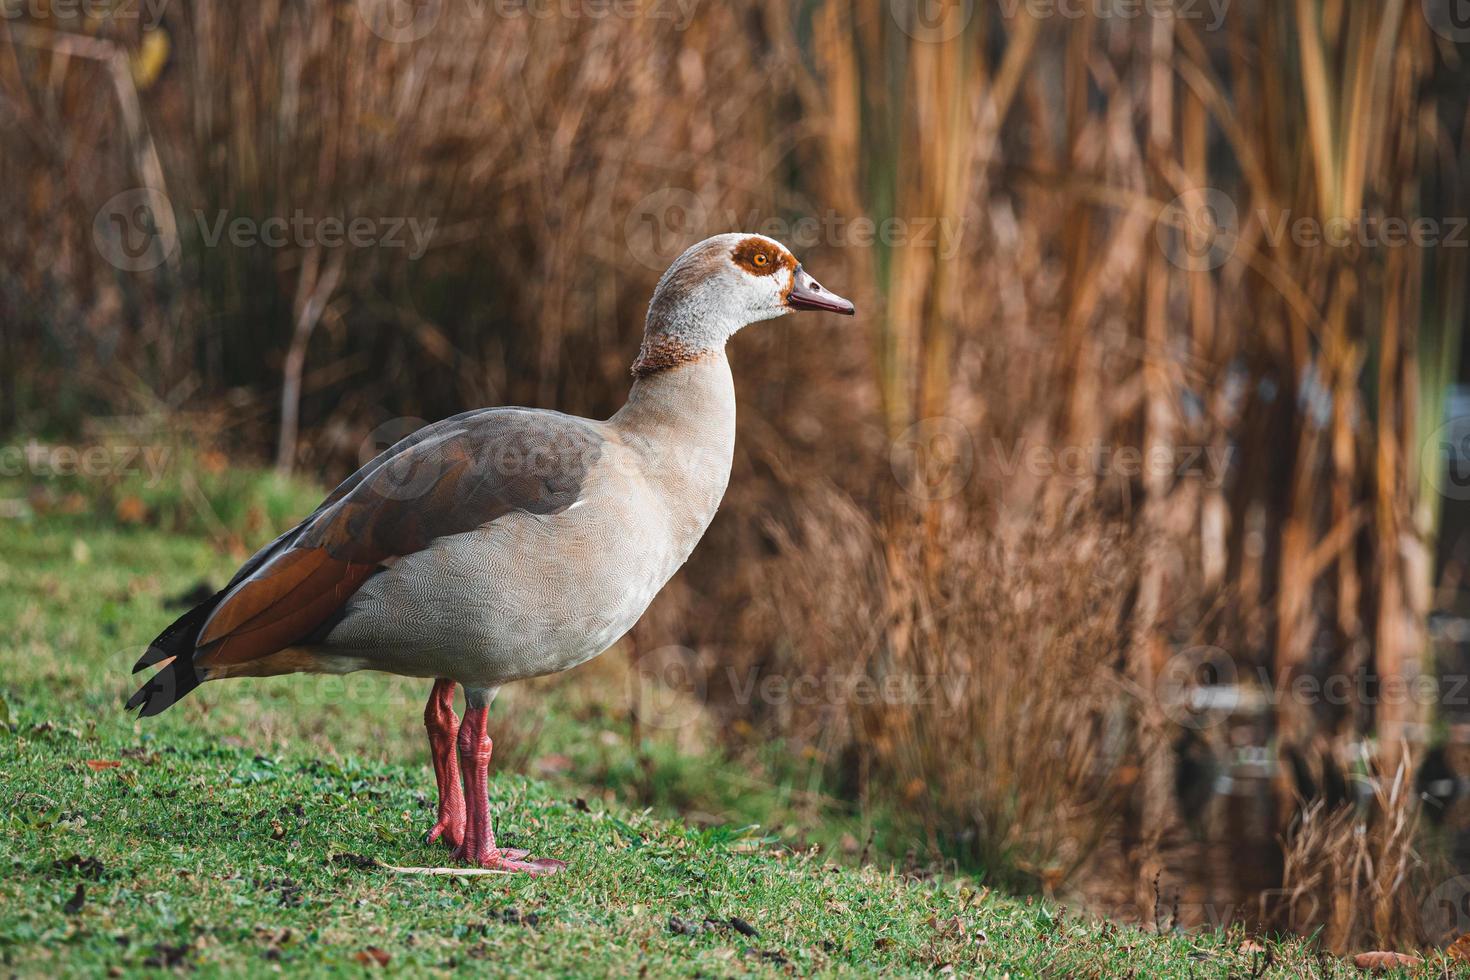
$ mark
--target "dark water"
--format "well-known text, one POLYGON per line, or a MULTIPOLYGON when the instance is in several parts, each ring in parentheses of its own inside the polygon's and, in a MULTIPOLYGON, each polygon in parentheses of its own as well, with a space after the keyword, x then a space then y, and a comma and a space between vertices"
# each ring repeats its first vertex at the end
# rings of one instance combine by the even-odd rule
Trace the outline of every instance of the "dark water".
MULTIPOLYGON (((1183 730, 1173 746, 1175 822, 1156 850, 1157 887, 1140 879, 1142 844, 1128 826, 1120 826, 1063 900, 1076 902, 1094 914, 1155 929, 1223 928, 1234 924, 1274 932, 1310 929, 1328 918, 1315 895, 1290 896, 1282 889, 1283 857, 1280 833, 1305 798, 1322 800, 1330 806, 1357 805, 1362 814, 1372 813, 1372 788, 1366 779, 1348 772, 1325 753, 1311 761, 1289 752, 1280 760, 1270 738, 1271 712, 1261 699, 1244 696, 1234 699, 1242 707, 1215 729, 1183 730)), ((1413 906, 1419 909, 1425 934, 1432 942, 1470 932, 1470 707, 1438 705, 1439 724, 1423 732, 1433 743, 1412 747, 1417 767, 1407 791, 1417 807, 1419 825, 1414 844, 1424 862, 1413 880, 1405 883, 1413 906)), ((1470 668, 1470 623, 1465 624, 1463 643, 1437 644, 1441 688, 1470 668)), ((1366 751, 1362 744, 1339 745, 1336 758, 1362 758, 1366 751)), ((1438 642, 1445 638, 1441 621, 1433 631, 1438 642)))
POLYGON ((1082 876, 1074 898, 1091 913, 1153 929, 1221 928, 1238 923, 1253 929, 1272 927, 1281 905, 1282 853, 1278 837, 1280 815, 1274 781, 1276 767, 1263 744, 1230 745, 1224 754, 1203 759, 1197 746, 1181 745, 1176 783, 1177 825, 1159 842, 1157 854, 1158 884, 1138 882, 1139 842, 1123 828, 1106 842, 1098 858, 1082 876))

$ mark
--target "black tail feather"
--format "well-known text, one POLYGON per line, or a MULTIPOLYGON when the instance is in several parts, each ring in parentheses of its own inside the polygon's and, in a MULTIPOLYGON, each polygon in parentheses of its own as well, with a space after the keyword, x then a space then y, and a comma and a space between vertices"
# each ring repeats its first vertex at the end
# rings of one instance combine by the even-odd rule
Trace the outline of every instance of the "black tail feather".
POLYGON ((133 674, 172 657, 182 656, 186 651, 191 655, 205 620, 222 598, 224 593, 220 591, 179 617, 157 637, 132 668, 133 674))
POLYGON ((198 686, 207 675, 203 668, 195 668, 191 658, 179 657, 152 676, 126 703, 126 709, 141 708, 139 717, 151 717, 167 709, 198 686))
POLYGON ((126 709, 141 708, 140 717, 149 717, 161 713, 197 687, 207 676, 204 668, 195 668, 194 659, 199 634, 208 617, 224 595, 222 591, 185 613, 159 635, 133 667, 133 672, 168 661, 126 703, 126 709))

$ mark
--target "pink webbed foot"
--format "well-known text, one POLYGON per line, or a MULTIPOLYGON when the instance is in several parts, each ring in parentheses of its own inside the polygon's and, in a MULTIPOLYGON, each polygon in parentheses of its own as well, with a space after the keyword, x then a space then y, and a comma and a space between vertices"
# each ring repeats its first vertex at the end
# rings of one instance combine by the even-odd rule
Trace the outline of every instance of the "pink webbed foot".
POLYGON ((558 872, 566 866, 564 862, 548 858, 531 859, 526 850, 497 848, 490 822, 488 798, 488 771, 493 745, 486 731, 488 704, 471 702, 459 731, 458 741, 464 785, 464 799, 466 807, 465 836, 462 844, 454 850, 454 859, 482 868, 504 872, 542 875, 558 872))
POLYGON ((490 846, 474 848, 462 845, 453 852, 454 859, 489 870, 497 870, 509 873, 523 873, 533 875, 546 875, 558 872, 566 867, 565 862, 551 858, 530 858, 527 851, 520 849, 501 849, 490 846))

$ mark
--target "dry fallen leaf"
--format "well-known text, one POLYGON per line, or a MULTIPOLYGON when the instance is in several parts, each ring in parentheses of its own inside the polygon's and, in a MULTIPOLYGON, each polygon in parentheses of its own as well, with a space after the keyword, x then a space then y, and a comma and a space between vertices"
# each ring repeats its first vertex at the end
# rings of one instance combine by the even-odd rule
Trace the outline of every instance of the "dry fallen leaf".
POLYGON ((115 760, 88 759, 85 764, 94 770, 98 771, 120 767, 122 762, 115 760))
POLYGON ((1419 965, 1423 962, 1421 958, 1413 955, 1389 951, 1372 951, 1359 954, 1354 957, 1354 963, 1360 970, 1387 971, 1400 966, 1410 966, 1419 965))
POLYGON ((1470 933, 1459 936, 1447 949, 1446 954, 1452 959, 1464 963, 1470 963, 1470 933))
POLYGON ((148 518, 147 506, 142 499, 134 495, 128 495, 118 500, 115 506, 115 516, 120 523, 129 524, 141 524, 148 518))
POLYGON ((365 966, 377 965, 385 968, 391 960, 390 954, 379 948, 370 946, 354 954, 354 959, 359 963, 365 966))

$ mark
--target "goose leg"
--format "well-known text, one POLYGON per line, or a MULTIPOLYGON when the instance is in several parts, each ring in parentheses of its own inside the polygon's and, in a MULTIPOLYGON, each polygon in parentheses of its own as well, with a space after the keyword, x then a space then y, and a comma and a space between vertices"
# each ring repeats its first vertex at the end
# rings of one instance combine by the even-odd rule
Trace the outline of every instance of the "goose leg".
POLYGON ((426 705, 424 717, 438 791, 438 819, 426 836, 425 843, 432 843, 442 837, 451 848, 457 848, 464 840, 466 812, 456 748, 457 739, 461 725, 453 707, 456 684, 453 680, 437 679, 426 705))
POLYGON ((554 859, 527 859, 527 851, 496 848, 490 820, 488 797, 488 771, 493 745, 487 731, 489 701, 494 691, 478 691, 466 688, 467 705, 465 717, 459 729, 458 742, 464 781, 464 790, 467 813, 463 843, 454 852, 455 858, 480 867, 533 874, 550 874, 565 868, 565 863, 554 859))

